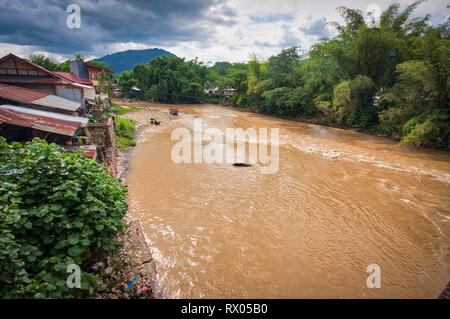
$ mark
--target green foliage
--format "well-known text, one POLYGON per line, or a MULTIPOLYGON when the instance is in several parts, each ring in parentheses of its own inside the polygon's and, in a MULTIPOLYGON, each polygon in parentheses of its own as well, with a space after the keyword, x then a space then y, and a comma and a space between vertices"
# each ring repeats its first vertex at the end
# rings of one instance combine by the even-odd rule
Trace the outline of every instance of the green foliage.
POLYGON ((125 150, 126 146, 136 146, 136 143, 132 140, 134 137, 135 129, 136 131, 135 126, 133 121, 128 119, 122 118, 116 116, 115 118, 115 122, 114 129, 115 130, 117 147, 122 150, 125 150))
POLYGON ((334 109, 337 114, 336 118, 338 123, 350 126, 359 127, 366 127, 375 120, 377 115, 374 107, 373 107, 374 85, 373 81, 367 76, 358 75, 355 79, 340 82, 334 89, 333 103, 334 109))
POLYGON ((133 121, 128 119, 117 117, 115 117, 115 124, 114 126, 115 134, 120 137, 125 137, 131 139, 133 139, 135 130, 135 126, 133 121))
POLYGON ((97 93, 106 94, 111 97, 113 94, 112 82, 112 78, 110 74, 103 71, 96 75, 96 79, 98 83, 95 88, 97 93))
POLYGON ((403 137, 402 142, 406 144, 410 144, 417 145, 426 144, 435 141, 439 136, 439 126, 437 117, 429 115, 424 120, 422 116, 418 116, 411 119, 404 124, 402 131, 403 137))
POLYGON ((118 104, 113 102, 109 105, 111 105, 112 110, 114 114, 119 115, 123 115, 129 112, 133 112, 141 109, 135 107, 125 108, 118 104))
POLYGON ((410 18, 413 12, 423 1, 416 1, 402 10, 397 2, 382 12, 380 28, 370 28, 365 25, 362 11, 343 7, 338 9, 344 19, 344 24, 333 23, 339 34, 333 39, 322 39, 305 56, 300 56, 296 47, 287 49, 265 61, 260 61, 253 55, 248 63, 234 63, 221 84, 236 89, 230 101, 237 106, 274 114, 294 116, 310 116, 316 114, 314 108, 331 108, 327 115, 318 121, 325 124, 334 123, 347 127, 356 127, 383 134, 403 137, 402 143, 434 145, 448 150, 449 123, 450 53, 448 23, 435 27, 428 23, 430 16, 410 18))
POLYGON ((132 73, 127 71, 123 71, 117 78, 118 84, 120 87, 124 96, 128 98, 132 96, 131 88, 137 84, 137 80, 136 79, 132 77, 132 73))
POLYGON ((76 53, 78 54, 74 54, 75 61, 76 60, 82 62, 84 62, 85 59, 83 55, 81 54, 83 53, 76 53))
POLYGON ((153 59, 159 56, 168 55, 174 56, 169 52, 162 49, 154 48, 153 49, 135 50, 129 50, 122 52, 118 52, 99 58, 95 60, 91 60, 90 63, 95 61, 104 62, 111 67, 112 70, 118 75, 125 71, 131 71, 135 65, 140 64, 144 64, 153 59))
POLYGON ((300 114, 310 116, 314 114, 315 110, 313 106, 313 102, 309 94, 304 89, 300 88, 281 87, 263 93, 262 96, 264 99, 264 110, 269 113, 274 113, 279 115, 294 114, 300 114))
POLYGON ((382 13, 379 28, 370 28, 364 23, 363 11, 342 7, 338 9, 344 20, 344 24, 333 23, 339 34, 331 39, 323 38, 306 53, 300 56, 298 47, 287 48, 264 61, 251 54, 249 63, 235 63, 219 62, 209 68, 196 60, 187 62, 175 57, 158 58, 145 65, 138 65, 129 73, 118 80, 125 92, 133 85, 143 88, 147 99, 169 102, 202 102, 207 100, 202 89, 219 87, 219 93, 230 87, 235 90, 229 101, 236 106, 262 112, 295 117, 302 116, 317 116, 321 113, 327 113, 325 117, 317 120, 324 124, 333 123, 348 127, 353 127, 404 138, 402 143, 429 144, 448 150, 448 126, 450 75, 450 51, 448 22, 435 28, 429 21, 429 15, 411 18, 414 11, 423 1, 417 0, 401 11, 399 3, 392 4, 382 13), (414 130, 404 129, 406 123, 416 117, 421 119, 414 130), (328 108, 327 112, 315 112, 316 108, 328 108))
POLYGON ((410 19, 411 13, 424 1, 416 1, 401 11, 398 2, 392 5, 381 14, 381 28, 369 28, 364 24, 362 12, 342 7, 339 9, 345 20, 345 25, 334 24, 340 34, 335 38, 330 40, 326 39, 313 47, 309 54, 310 58, 302 66, 304 85, 312 91, 315 101, 323 101, 317 97, 325 92, 329 92, 330 83, 334 83, 333 98, 333 114, 327 116, 327 120, 350 126, 363 127, 379 133, 404 136, 402 142, 419 145, 432 143, 444 149, 448 148, 448 122, 449 100, 448 96, 449 82, 449 59, 450 47, 448 43, 448 23, 435 28, 428 22, 429 16, 410 19), (315 59, 328 64, 325 73, 316 65, 318 72, 310 72, 304 65, 312 64, 315 59), (373 103, 378 94, 379 100, 373 103))
POLYGON ((216 86, 223 86, 223 82, 226 76, 229 69, 232 68, 232 64, 228 62, 216 62, 212 67, 208 68, 207 83, 208 83, 210 88, 212 88, 216 86))
POLYGON ((31 62, 38 65, 43 67, 48 70, 53 71, 57 71, 58 69, 58 65, 50 60, 49 58, 42 54, 39 54, 35 55, 30 55, 29 60, 31 62))
POLYGON ((130 139, 126 137, 117 137, 116 139, 117 145, 122 151, 125 150, 126 146, 136 146, 136 143, 130 139))
POLYGON ((112 71, 114 70, 106 63, 107 62, 101 61, 92 60, 88 62, 88 63, 98 67, 108 69, 112 71))
POLYGON ((47 144, 44 140, 35 139, 23 146, 18 143, 7 144, 4 138, 0 139, 0 298, 66 298, 90 296, 97 277, 84 271, 81 272, 81 289, 69 289, 66 285, 68 274, 66 270, 68 265, 77 264, 83 269, 88 258, 97 255, 110 255, 121 246, 114 238, 124 230, 125 224, 122 218, 127 210, 127 189, 121 185, 120 181, 107 174, 106 170, 95 162, 83 156, 80 151, 73 153, 65 153, 63 149, 55 144, 47 144))
POLYGON ((207 68, 203 63, 196 60, 185 62, 184 60, 174 56, 162 56, 152 60, 147 64, 137 64, 130 73, 123 74, 118 78, 119 84, 126 95, 130 95, 130 89, 133 85, 137 85, 142 91, 144 98, 157 101, 172 103, 196 103, 202 101, 205 95, 203 89, 208 77, 207 68))
POLYGON ((282 50, 280 54, 270 57, 267 62, 267 71, 266 78, 270 78, 273 83, 276 87, 289 86, 294 87, 300 85, 300 80, 295 71, 295 66, 300 57, 298 53, 298 47, 293 47, 291 48, 282 50))
POLYGON ((333 94, 333 104, 335 108, 339 109, 343 109, 343 108, 351 103, 351 92, 350 81, 342 81, 337 85, 335 86, 333 94))

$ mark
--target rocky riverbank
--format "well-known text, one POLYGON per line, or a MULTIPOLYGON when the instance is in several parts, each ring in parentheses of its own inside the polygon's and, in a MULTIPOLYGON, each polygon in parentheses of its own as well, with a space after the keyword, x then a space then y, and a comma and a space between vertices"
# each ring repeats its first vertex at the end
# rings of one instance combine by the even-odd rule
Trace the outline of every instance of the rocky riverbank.
POLYGON ((156 266, 145 241, 145 234, 143 233, 141 223, 137 220, 131 220, 127 225, 127 230, 119 239, 123 244, 122 249, 113 256, 108 257, 95 263, 91 266, 91 270, 99 276, 102 281, 95 291, 95 298, 102 299, 151 299, 159 297, 155 289, 155 285, 157 278, 156 266))
MULTIPOLYGON (((147 244, 146 238, 139 220, 133 219, 128 214, 125 218, 127 225, 125 233, 117 239, 124 244, 122 249, 113 256, 107 257, 92 264, 90 270, 99 276, 101 281, 98 287, 96 288, 94 297, 100 299, 150 299, 159 298, 156 286, 158 276, 155 264, 147 244)), ((117 150, 117 178, 124 179, 128 172, 130 162, 133 156, 133 147, 128 146, 123 150, 117 150)))

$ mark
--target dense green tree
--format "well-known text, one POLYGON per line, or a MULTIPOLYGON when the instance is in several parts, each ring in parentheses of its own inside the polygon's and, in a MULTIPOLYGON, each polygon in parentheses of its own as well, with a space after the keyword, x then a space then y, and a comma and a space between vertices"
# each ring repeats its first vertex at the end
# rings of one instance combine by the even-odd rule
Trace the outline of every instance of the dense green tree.
POLYGON ((123 71, 117 78, 118 84, 120 86, 122 90, 122 94, 127 97, 131 97, 131 88, 137 84, 137 80, 136 79, 132 77, 132 73, 127 71, 123 71))
POLYGON ((58 68, 58 64, 51 61, 46 55, 40 54, 36 54, 38 55, 30 55, 29 60, 29 61, 33 63, 41 66, 48 70, 52 71, 56 71, 58 68))
POLYGON ((445 149, 449 147, 449 57, 449 23, 436 27, 429 23, 430 15, 411 18, 414 11, 424 0, 418 0, 401 10, 398 3, 391 4, 382 14, 379 27, 370 27, 366 25, 362 11, 344 7, 337 8, 344 20, 343 24, 331 23, 339 33, 332 39, 323 38, 302 56, 298 47, 287 48, 263 61, 252 54, 248 63, 235 63, 219 62, 209 67, 196 59, 187 62, 175 57, 158 58, 145 65, 136 65, 132 72, 120 79, 120 85, 127 91, 133 82, 145 91, 145 98, 168 102, 204 102, 204 89, 219 88, 219 94, 232 87, 234 93, 229 101, 237 106, 257 111, 292 117, 308 117, 326 114, 320 121, 400 137, 403 143, 418 144, 431 144, 445 149))
POLYGON ((198 102, 204 97, 204 89, 208 74, 208 68, 201 62, 196 59, 187 62, 183 59, 173 56, 163 56, 152 60, 147 64, 142 64, 136 65, 130 73, 124 73, 118 78, 119 84, 124 92, 128 92, 133 85, 137 85, 143 92, 143 96, 147 99, 172 103, 189 102, 187 103, 198 102))

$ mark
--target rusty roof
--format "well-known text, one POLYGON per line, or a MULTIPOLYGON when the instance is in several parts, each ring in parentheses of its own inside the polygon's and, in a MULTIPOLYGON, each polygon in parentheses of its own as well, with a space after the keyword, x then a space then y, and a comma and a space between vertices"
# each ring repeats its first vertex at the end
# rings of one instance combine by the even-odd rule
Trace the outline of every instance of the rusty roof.
POLYGON ((74 116, 51 112, 10 105, 0 105, 0 124, 5 123, 25 127, 30 127, 35 129, 59 134, 64 135, 73 136, 79 127, 87 124, 88 120, 87 118, 78 117, 74 116))
POLYGON ((88 62, 83 62, 83 63, 87 68, 96 70, 103 71, 107 73, 112 73, 110 74, 114 73, 114 72, 106 68, 95 65, 88 62))
POLYGON ((32 102, 39 99, 44 98, 50 94, 34 90, 26 89, 21 87, 10 85, 4 83, 0 83, 0 97, 7 99, 9 99, 31 103, 32 102))
POLYGON ((84 80, 80 79, 72 72, 60 72, 58 71, 53 73, 68 80, 72 82, 84 85, 92 86, 93 84, 91 80, 84 80))
POLYGON ((69 111, 76 111, 81 107, 81 103, 70 100, 47 93, 37 91, 16 86, 10 85, 4 83, 0 83, 0 97, 9 100, 21 103, 27 103, 59 109, 69 111))
POLYGON ((83 151, 85 156, 87 157, 95 160, 97 155, 97 145, 93 144, 89 145, 85 145, 73 146, 64 146, 64 150, 65 148, 66 152, 71 153, 79 149, 79 150, 83 151))

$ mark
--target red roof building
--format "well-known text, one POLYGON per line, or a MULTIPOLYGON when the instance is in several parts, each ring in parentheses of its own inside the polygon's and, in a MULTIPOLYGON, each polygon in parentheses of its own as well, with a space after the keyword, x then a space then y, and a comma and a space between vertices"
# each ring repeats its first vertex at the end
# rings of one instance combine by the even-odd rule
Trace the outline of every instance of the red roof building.
POLYGON ((72 72, 65 72, 55 71, 54 73, 60 77, 65 79, 71 82, 76 83, 83 85, 92 86, 93 84, 94 83, 90 80, 84 80, 80 79, 72 72))
POLYGON ((23 127, 27 127, 46 132, 49 132, 69 136, 73 136, 78 129, 87 125, 89 119, 80 117, 45 111, 10 105, 0 105, 0 124, 8 124, 23 127))

